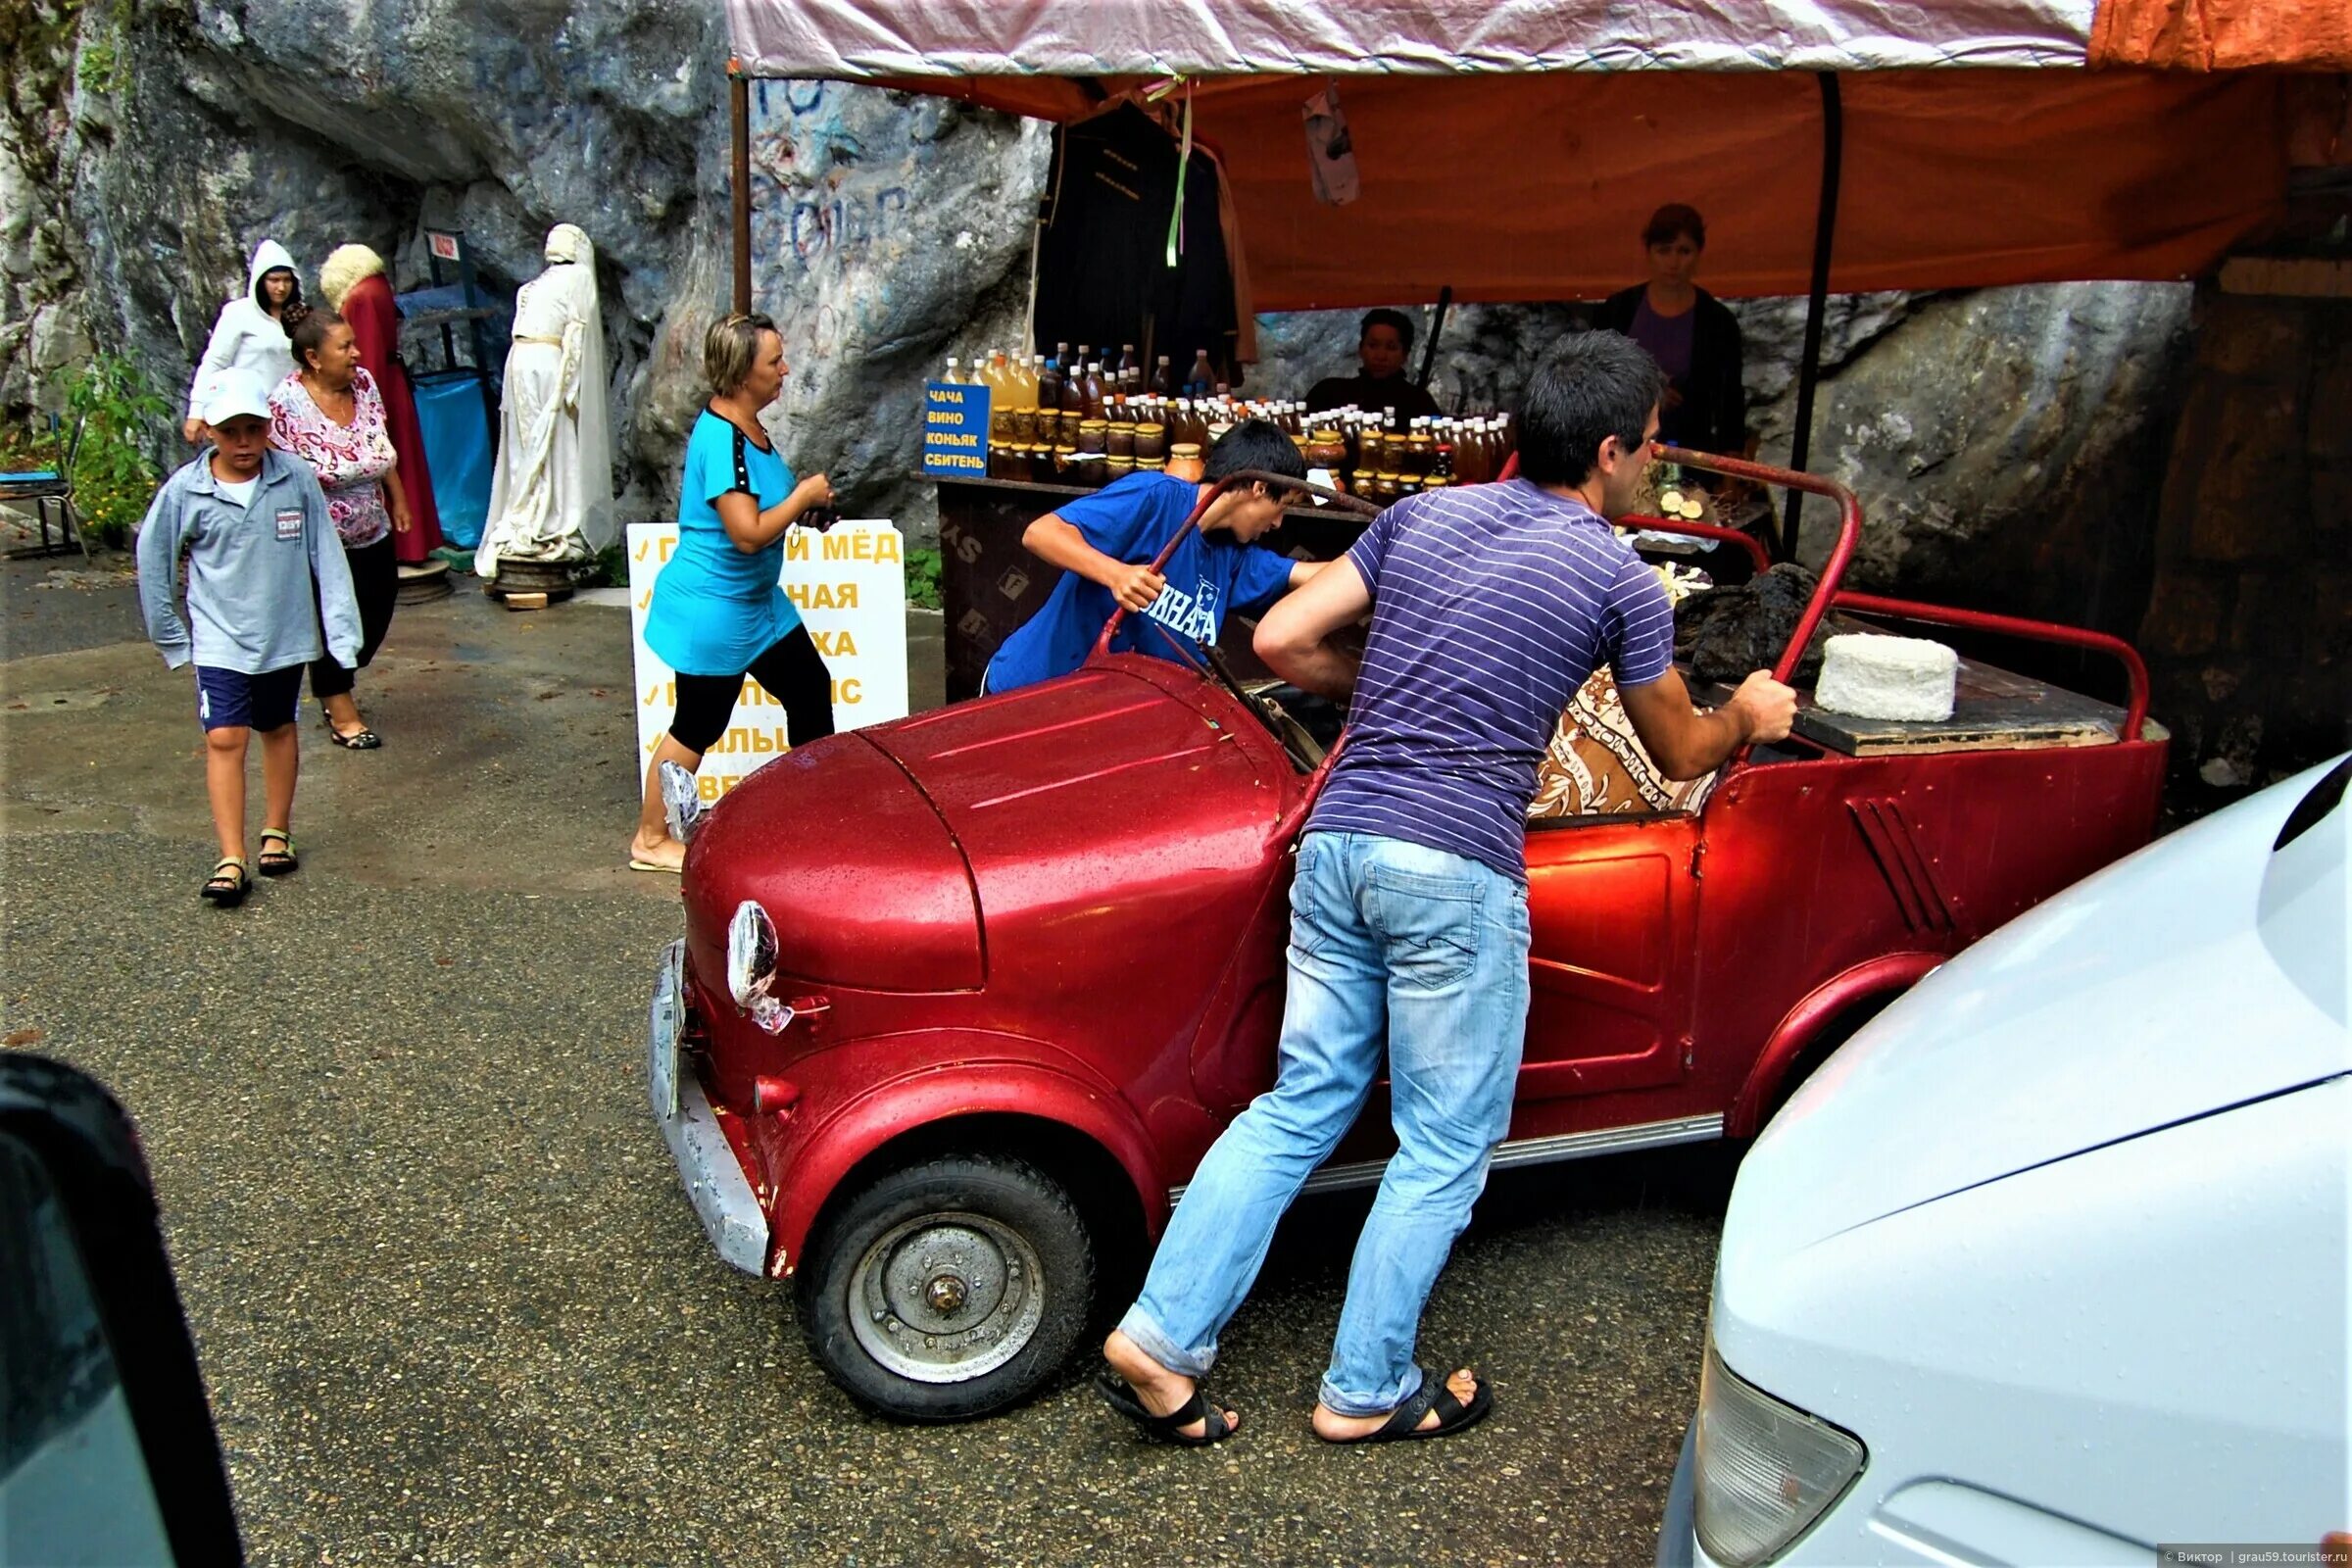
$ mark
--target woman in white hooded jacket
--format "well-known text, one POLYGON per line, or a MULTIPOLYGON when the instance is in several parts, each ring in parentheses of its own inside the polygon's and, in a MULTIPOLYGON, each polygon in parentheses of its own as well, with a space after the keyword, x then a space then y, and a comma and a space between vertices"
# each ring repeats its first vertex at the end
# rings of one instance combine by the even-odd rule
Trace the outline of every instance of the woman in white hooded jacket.
POLYGON ((296 369, 287 334, 279 321, 286 307, 302 297, 291 255, 273 239, 264 239, 257 248, 250 263, 247 294, 227 302, 220 310, 209 341, 191 380, 183 437, 192 444, 202 438, 202 424, 195 415, 218 374, 226 369, 240 368, 259 376, 264 386, 274 387, 296 369))

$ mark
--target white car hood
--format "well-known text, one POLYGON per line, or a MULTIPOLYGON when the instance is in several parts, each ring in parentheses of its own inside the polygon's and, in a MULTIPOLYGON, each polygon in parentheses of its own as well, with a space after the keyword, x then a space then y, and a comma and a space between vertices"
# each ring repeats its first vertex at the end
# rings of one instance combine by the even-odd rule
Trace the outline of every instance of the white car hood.
POLYGON ((1856 1035, 1800 1088, 1747 1154, 1733 1202, 1741 1251, 1759 1259, 1783 1255, 1888 1214, 2105 1144, 2352 1071, 2345 1016, 2347 807, 2339 806, 2283 851, 2273 852, 2282 823, 2329 769, 2325 764, 2152 845, 2024 914, 1934 973, 1856 1035))

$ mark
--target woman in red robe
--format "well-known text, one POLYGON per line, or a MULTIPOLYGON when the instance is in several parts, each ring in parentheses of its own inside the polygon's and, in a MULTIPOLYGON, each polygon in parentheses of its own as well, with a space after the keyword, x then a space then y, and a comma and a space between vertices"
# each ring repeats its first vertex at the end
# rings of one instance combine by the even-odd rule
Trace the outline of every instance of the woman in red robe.
POLYGON ((321 292, 351 326, 356 338, 360 360, 374 381, 383 401, 388 431, 397 459, 397 474, 413 514, 414 526, 395 536, 396 561, 405 564, 419 564, 443 544, 424 445, 411 386, 397 353, 400 317, 381 257, 366 245, 348 244, 333 250, 320 269, 321 292))

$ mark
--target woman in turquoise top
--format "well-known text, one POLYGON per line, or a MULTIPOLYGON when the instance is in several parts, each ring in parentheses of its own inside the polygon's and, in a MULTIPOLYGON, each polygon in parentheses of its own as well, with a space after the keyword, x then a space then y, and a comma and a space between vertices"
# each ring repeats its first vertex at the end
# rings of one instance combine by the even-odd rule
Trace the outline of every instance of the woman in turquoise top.
POLYGON ((658 578, 646 625, 647 644, 676 671, 676 715, 649 764, 629 863, 635 870, 677 871, 684 847, 667 832, 659 778, 661 763, 675 760, 692 772, 726 727, 748 673, 785 707, 789 744, 795 748, 833 732, 830 674, 780 582, 785 531, 812 510, 831 506, 834 492, 823 474, 797 481, 757 417, 778 393, 787 370, 779 332, 765 315, 732 315, 715 323, 706 335, 705 366, 712 395, 691 431, 681 482, 677 548, 658 578))

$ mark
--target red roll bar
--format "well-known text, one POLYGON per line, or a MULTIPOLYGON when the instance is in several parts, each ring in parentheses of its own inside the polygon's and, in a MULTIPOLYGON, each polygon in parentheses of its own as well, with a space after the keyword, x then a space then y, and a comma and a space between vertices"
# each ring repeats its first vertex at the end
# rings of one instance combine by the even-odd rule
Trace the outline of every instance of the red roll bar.
POLYGON ((1933 605, 1864 593, 1840 592, 1834 599, 1835 608, 2079 648, 2107 654, 2123 664, 2127 675, 2129 695, 2121 741, 2141 740, 2149 700, 2149 678, 2142 659, 2129 643, 2105 633, 1984 612, 1933 605))

